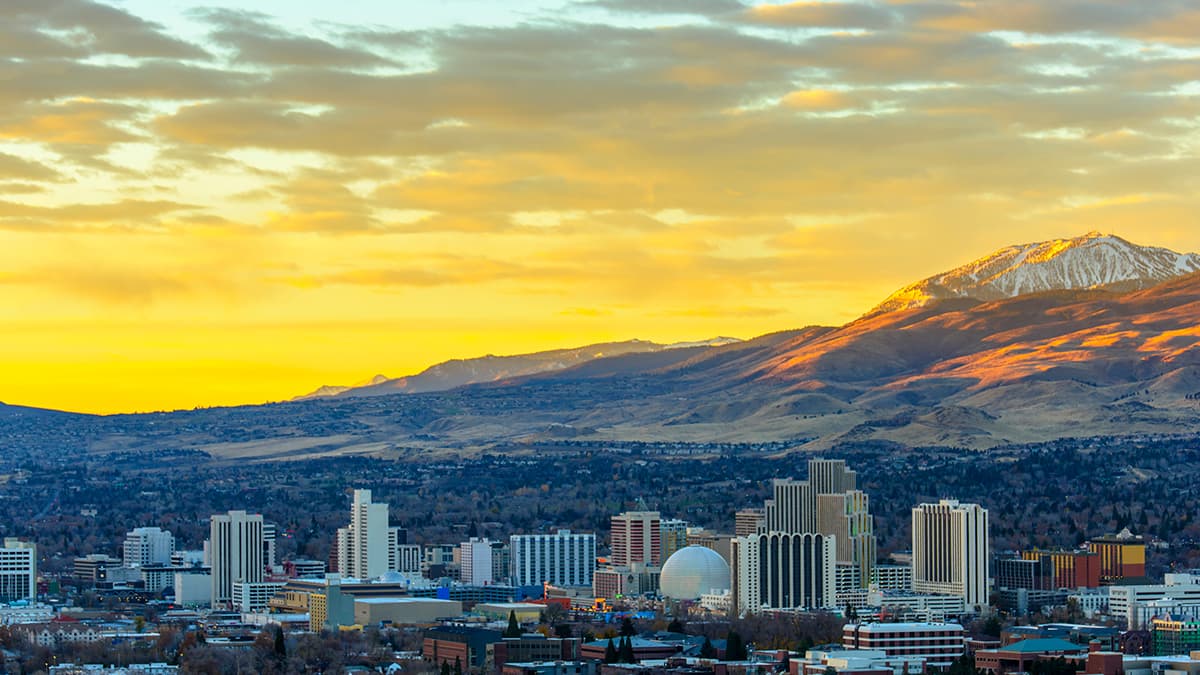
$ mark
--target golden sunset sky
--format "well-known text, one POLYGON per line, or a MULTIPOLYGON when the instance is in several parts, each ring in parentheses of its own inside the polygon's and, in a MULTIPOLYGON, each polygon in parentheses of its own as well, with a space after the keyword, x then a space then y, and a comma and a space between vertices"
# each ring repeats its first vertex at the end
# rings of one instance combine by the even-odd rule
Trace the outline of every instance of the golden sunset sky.
POLYGON ((271 1, 205 4, 168 0, 3 0, 0 14, 0 401, 91 412, 139 411, 282 400, 326 384, 350 384, 380 372, 397 377, 449 358, 524 352, 634 338, 676 342, 725 335, 746 338, 772 331, 852 320, 898 287, 1012 244, 1104 230, 1142 244, 1200 252, 1200 6, 1191 0, 813 1, 750 4, 731 0, 439 0, 271 1))

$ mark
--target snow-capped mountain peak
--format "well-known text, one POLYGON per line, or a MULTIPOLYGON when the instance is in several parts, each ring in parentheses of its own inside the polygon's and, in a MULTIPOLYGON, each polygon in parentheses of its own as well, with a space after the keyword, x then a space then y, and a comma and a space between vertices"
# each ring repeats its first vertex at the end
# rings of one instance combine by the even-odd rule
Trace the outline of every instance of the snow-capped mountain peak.
POLYGON ((1094 289, 1132 290, 1149 287, 1178 276, 1200 270, 1200 255, 1189 253, 1182 254, 1163 248, 1139 246, 1114 235, 1091 232, 1082 236, 1006 247, 975 261, 900 289, 872 310, 869 314, 919 307, 938 299, 966 297, 982 300, 992 300, 1051 290, 1094 289))

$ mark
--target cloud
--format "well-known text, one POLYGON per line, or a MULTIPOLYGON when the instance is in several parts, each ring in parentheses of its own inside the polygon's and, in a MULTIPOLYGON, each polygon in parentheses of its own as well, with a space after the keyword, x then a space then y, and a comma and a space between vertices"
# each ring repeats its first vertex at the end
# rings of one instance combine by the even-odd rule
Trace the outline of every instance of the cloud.
POLYGON ((8 55, 23 58, 66 57, 90 54, 117 54, 141 58, 206 59, 209 55, 200 47, 167 35, 161 25, 147 21, 120 9, 87 0, 6 0, 0 7, 0 34, 9 36, 2 44, 8 55))
POLYGON ((16 202, 0 200, 0 229, 40 231, 105 229, 129 231, 136 230, 152 230, 164 226, 164 218, 173 214, 194 210, 195 206, 162 200, 147 200, 126 199, 107 203, 76 203, 59 206, 38 206, 16 202))
POLYGON ((289 33, 273 26, 265 15, 259 13, 224 9, 206 9, 193 12, 215 27, 209 37, 218 44, 233 50, 235 62, 269 66, 333 68, 365 68, 394 65, 393 61, 366 50, 338 45, 323 39, 289 33))
POLYGON ((584 8, 593 7, 608 10, 618 14, 668 14, 714 16, 730 15, 745 10, 745 5, 738 0, 582 0, 574 4, 584 8))
POLYGON ((744 11, 747 21, 760 24, 783 27, 817 27, 883 29, 896 23, 896 14, 884 6, 864 3, 821 0, 801 0, 782 4, 758 4, 744 11))
POLYGON ((60 174, 44 164, 11 155, 0 153, 0 179, 7 180, 13 179, 31 181, 54 181, 59 180, 60 174))

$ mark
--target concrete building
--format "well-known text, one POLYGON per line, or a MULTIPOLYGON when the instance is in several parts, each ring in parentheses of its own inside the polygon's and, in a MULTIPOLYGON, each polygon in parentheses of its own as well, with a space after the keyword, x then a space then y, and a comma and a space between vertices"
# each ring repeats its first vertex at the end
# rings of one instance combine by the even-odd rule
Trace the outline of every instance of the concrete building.
POLYGON ((687 546, 688 522, 678 519, 664 519, 660 521, 662 549, 661 560, 665 561, 677 551, 687 546))
POLYGON ((610 564, 615 567, 629 566, 638 563, 659 566, 663 560, 661 517, 658 511, 630 511, 611 517, 611 547, 610 564))
POLYGON ((264 580, 265 548, 263 533, 263 518, 261 514, 252 514, 239 510, 234 510, 224 514, 213 515, 210 520, 210 531, 209 548, 211 564, 211 603, 215 608, 232 601, 234 582, 258 583, 264 580))
POLYGON ((73 564, 74 576, 81 581, 93 584, 109 580, 109 570, 115 570, 123 566, 123 560, 104 554, 93 553, 86 556, 74 559, 73 564))
POLYGON ((425 631, 423 640, 422 655, 424 659, 431 662, 438 668, 444 663, 451 666, 458 662, 464 670, 471 669, 483 669, 488 653, 488 647, 502 640, 502 632, 488 629, 460 626, 442 626, 425 631))
POLYGON ((850 648, 883 651, 888 657, 923 657, 931 667, 946 667, 965 653, 965 633, 962 625, 949 623, 890 623, 862 624, 850 623, 843 628, 843 646, 850 648))
POLYGON ((348 526, 337 531, 337 571, 343 575, 363 579, 376 578, 396 569, 397 542, 398 532, 389 526, 389 508, 387 503, 373 503, 370 489, 355 489, 353 493, 350 522, 348 526))
POLYGON ((832 608, 836 600, 835 554, 836 538, 825 535, 809 533, 795 534, 772 532, 735 539, 733 556, 736 563, 736 589, 732 600, 739 613, 756 612, 762 609, 811 609, 832 608))
POLYGON ((1052 585, 1048 588, 1059 589, 1096 588, 1100 586, 1100 554, 1090 551, 1049 551, 1033 550, 1022 552, 1021 557, 1030 560, 1039 560, 1052 571, 1053 578, 1052 585))
POLYGON ((873 568, 868 587, 877 590, 883 590, 912 591, 913 575, 911 565, 887 564, 878 564, 873 568))
POLYGON ((1108 603, 1109 613, 1113 619, 1124 624, 1128 630, 1138 630, 1149 626, 1149 621, 1156 616, 1170 616, 1181 619, 1200 620, 1200 584, 1163 584, 1161 585, 1115 585, 1108 588, 1108 603))
MULTIPOLYGON (((175 603, 187 607, 211 606, 212 602, 213 582, 210 568, 201 567, 175 571, 173 588, 175 596, 175 603)), ((230 591, 232 597, 232 585, 230 591)))
POLYGON ((1133 535, 1127 528, 1118 534, 1090 540, 1087 545, 1089 550, 1099 556, 1099 574, 1101 583, 1106 584, 1129 579, 1141 579, 1145 577, 1145 544, 1142 536, 1133 535))
POLYGON ((514 535, 510 537, 509 544, 512 559, 511 576, 514 584, 518 586, 534 586, 546 583, 556 586, 591 586, 596 562, 596 539, 595 534, 573 533, 569 530, 559 530, 556 534, 536 535, 514 535))
POLYGON ((817 496, 824 494, 841 494, 856 489, 856 472, 847 468, 844 460, 818 459, 808 460, 808 480, 778 479, 773 481, 773 498, 766 501, 764 509, 764 528, 765 532, 812 533, 819 532, 817 496))
POLYGON ((284 561, 283 566, 285 576, 292 578, 323 578, 326 573, 326 563, 322 561, 306 559, 293 559, 284 561))
POLYGON ((5 537, 3 546, 0 550, 0 602, 9 602, 18 600, 33 599, 37 598, 37 551, 36 544, 11 537, 5 537))
POLYGON ((923 657, 891 656, 881 650, 852 649, 840 648, 834 645, 826 645, 821 647, 808 650, 802 659, 795 659, 791 661, 790 675, 824 675, 828 668, 832 668, 840 675, 901 675, 927 672, 927 663, 923 657))
POLYGON ((432 624, 443 618, 452 618, 462 615, 462 603, 445 599, 400 597, 396 598, 377 597, 375 598, 357 598, 353 600, 355 624, 362 626, 432 624))
POLYGON ((764 526, 765 522, 765 512, 763 508, 745 508, 735 512, 735 536, 742 537, 760 533, 760 528, 764 526))
POLYGON ((480 585, 489 584, 495 581, 493 574, 493 543, 485 538, 472 537, 469 541, 460 544, 461 558, 460 578, 462 583, 480 585))
POLYGON ((423 551, 421 546, 416 544, 408 544, 406 543, 397 545, 396 552, 396 571, 408 575, 419 575, 421 571, 423 556, 423 551))
POLYGON ((978 608, 988 605, 988 582, 989 544, 988 511, 976 504, 964 504, 955 500, 945 499, 936 504, 922 504, 912 509, 913 589, 919 593, 954 595, 962 597, 968 606, 978 608))
POLYGON ((246 613, 255 612, 261 612, 266 610, 271 599, 285 586, 285 582, 260 581, 262 582, 235 582, 233 585, 231 603, 235 610, 246 613))
POLYGON ((157 527, 140 527, 127 532, 122 548, 124 567, 143 567, 151 565, 170 565, 171 557, 175 550, 175 541, 172 533, 157 527))

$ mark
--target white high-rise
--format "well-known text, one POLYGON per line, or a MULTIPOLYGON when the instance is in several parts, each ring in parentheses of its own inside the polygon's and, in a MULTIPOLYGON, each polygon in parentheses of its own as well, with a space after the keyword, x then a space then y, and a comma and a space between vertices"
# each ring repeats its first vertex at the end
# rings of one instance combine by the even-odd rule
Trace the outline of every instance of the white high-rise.
POLYGON ((461 558, 460 581, 465 584, 483 585, 493 583, 492 548, 492 542, 485 538, 477 538, 473 537, 468 541, 460 544, 461 558))
POLYGON ((399 568, 398 553, 398 528, 389 527, 389 504, 373 502, 370 489, 355 489, 353 495, 350 525, 337 531, 338 561, 339 572, 346 576, 362 579, 372 579, 399 568))
POLYGON ((143 567, 153 565, 170 565, 171 557, 175 550, 175 541, 172 533, 157 527, 139 527, 128 532, 123 544, 123 563, 125 567, 143 567))
POLYGON ((33 599, 37 597, 36 581, 37 575, 37 553, 36 544, 10 537, 4 539, 4 546, 0 550, 0 602, 9 602, 18 600, 33 599))
POLYGON ((212 604, 216 607, 232 601, 233 584, 237 582, 257 583, 263 581, 265 558, 264 525, 262 514, 250 514, 241 510, 233 510, 225 514, 211 515, 210 524, 209 556, 211 564, 212 604))
POLYGON ((733 556, 736 569, 732 601, 738 613, 755 612, 765 608, 800 609, 834 608, 836 591, 835 561, 837 545, 836 537, 817 533, 780 533, 776 532, 736 538, 733 543, 733 556))
POLYGON ((920 504, 912 510, 913 590, 918 593, 950 595, 962 597, 967 605, 984 606, 988 604, 987 580, 989 553, 988 511, 977 504, 966 504, 950 499, 945 499, 936 504, 920 504))
POLYGON ((573 533, 569 530, 560 530, 554 534, 514 535, 510 537, 511 563, 511 572, 515 585, 534 586, 546 583, 558 586, 591 586, 596 560, 596 538, 594 534, 573 533))

